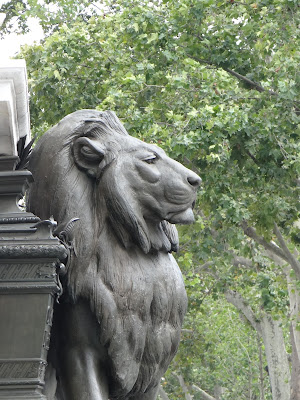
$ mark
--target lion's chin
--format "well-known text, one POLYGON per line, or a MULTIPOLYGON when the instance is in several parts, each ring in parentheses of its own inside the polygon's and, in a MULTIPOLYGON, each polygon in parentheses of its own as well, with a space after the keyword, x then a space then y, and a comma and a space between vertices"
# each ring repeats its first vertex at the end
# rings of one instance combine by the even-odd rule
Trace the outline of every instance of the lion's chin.
POLYGON ((170 217, 166 218, 167 221, 173 224, 190 224, 194 222, 195 221, 193 212, 191 208, 189 208, 185 210, 177 213, 170 213, 170 217))

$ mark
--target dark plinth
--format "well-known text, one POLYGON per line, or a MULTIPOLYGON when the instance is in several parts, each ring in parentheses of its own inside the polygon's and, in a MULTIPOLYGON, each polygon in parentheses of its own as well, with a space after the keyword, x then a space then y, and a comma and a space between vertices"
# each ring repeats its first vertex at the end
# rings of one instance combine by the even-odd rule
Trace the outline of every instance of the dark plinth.
POLYGON ((28 183, 32 180, 31 173, 27 171, 4 170, 14 165, 5 157, 0 157, 0 399, 47 399, 42 393, 48 348, 49 344, 54 301, 61 291, 57 274, 57 268, 66 255, 66 250, 52 234, 53 221, 42 221, 31 213, 20 210, 17 204, 18 199, 23 195, 28 183))

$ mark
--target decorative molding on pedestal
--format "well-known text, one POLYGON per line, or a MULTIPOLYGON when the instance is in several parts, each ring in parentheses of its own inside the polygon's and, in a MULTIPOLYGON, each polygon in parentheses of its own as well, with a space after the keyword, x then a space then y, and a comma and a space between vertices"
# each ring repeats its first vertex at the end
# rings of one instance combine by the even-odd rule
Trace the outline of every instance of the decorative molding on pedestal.
POLYGON ((47 399, 42 393, 44 382, 44 375, 47 362, 47 354, 49 347, 52 322, 54 300, 60 295, 62 291, 57 272, 62 262, 67 256, 67 251, 57 238, 53 237, 52 230, 57 226, 53 220, 42 221, 31 213, 21 211, 16 204, 16 200, 21 194, 32 178, 28 171, 9 171, 0 173, 0 306, 0 400, 20 400, 47 399), (13 178, 7 179, 10 174, 13 178), (7 185, 5 192, 5 181, 7 185))

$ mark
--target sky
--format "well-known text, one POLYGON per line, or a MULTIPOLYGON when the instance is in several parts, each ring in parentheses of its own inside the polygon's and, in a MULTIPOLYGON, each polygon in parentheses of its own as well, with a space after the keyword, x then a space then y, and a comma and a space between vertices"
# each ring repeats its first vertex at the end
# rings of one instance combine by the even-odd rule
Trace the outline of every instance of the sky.
MULTIPOLYGON (((35 19, 32 18, 29 20, 30 32, 24 35, 9 34, 5 39, 0 40, 0 57, 1 61, 12 57, 18 53, 21 45, 28 44, 32 44, 36 41, 38 42, 43 36, 43 30, 35 19)), ((0 14, 0 24, 2 19, 0 14)), ((0 5, 2 1, 0 0, 0 5)))
MULTIPOLYGON (((26 44, 30 45, 37 41, 37 42, 44 37, 43 31, 38 22, 37 19, 29 18, 28 23, 29 23, 30 31, 28 34, 24 35, 9 34, 5 39, 0 40, 0 61, 4 60, 13 56, 20 51, 20 46, 26 44)), ((102 12, 103 8, 103 4, 101 7, 101 3, 96 1, 92 3, 92 8, 94 12, 102 12)), ((0 13, 0 27, 2 23, 5 15, 0 13)), ((9 0, 0 0, 0 6, 6 3, 9 0)), ((47 7, 50 7, 49 3, 47 7)))

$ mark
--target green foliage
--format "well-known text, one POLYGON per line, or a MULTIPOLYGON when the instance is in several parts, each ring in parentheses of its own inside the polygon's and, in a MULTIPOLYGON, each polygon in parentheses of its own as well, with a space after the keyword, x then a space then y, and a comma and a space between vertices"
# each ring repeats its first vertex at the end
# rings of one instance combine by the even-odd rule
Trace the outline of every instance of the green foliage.
MULTIPOLYGON (((77 20, 82 21, 87 21, 92 15, 96 15, 99 11, 98 6, 88 0, 75 1, 73 0, 46 0, 42 1, 34 0, 8 0, 1 3, 0 12, 7 14, 3 23, 0 29, 0 37, 4 37, 11 32, 24 33, 30 31, 30 18, 34 18, 38 20, 45 33, 50 34, 57 29, 66 21, 73 21, 77 20)), ((104 12, 103 8, 100 12, 104 12)))
MULTIPOLYGON (((221 298, 214 301, 208 294, 209 288, 203 288, 201 305, 195 303, 195 289, 188 285, 188 292, 191 297, 189 311, 186 317, 179 351, 163 381, 163 386, 169 394, 171 400, 175 400, 184 396, 176 378, 172 373, 173 370, 178 371, 184 376, 187 384, 198 383, 205 392, 213 394, 216 386, 223 388, 222 400, 259 398, 260 374, 260 362, 257 347, 261 345, 256 333, 240 319, 238 313, 221 298)), ((194 400, 202 400, 201 394, 193 390, 194 400)), ((268 387, 268 377, 265 370, 262 377, 268 387)), ((272 398, 270 392, 266 389, 265 400, 272 398)), ((264 366, 266 365, 266 360, 262 359, 264 366)))
POLYGON ((111 12, 99 17, 95 16, 84 22, 78 21, 70 26, 65 24, 42 44, 24 49, 22 55, 26 58, 30 75, 32 121, 36 130, 42 121, 52 125, 66 114, 80 108, 114 109, 126 122, 131 133, 155 141, 159 138, 159 142, 171 155, 183 160, 188 159, 193 167, 199 170, 206 184, 200 198, 206 215, 214 215, 215 223, 228 226, 237 225, 244 218, 266 233, 273 225, 274 220, 289 227, 296 218, 298 198, 296 180, 299 175, 299 120, 297 104, 299 83, 297 41, 286 43, 287 35, 291 34, 298 7, 283 2, 261 6, 251 4, 242 6, 226 2, 172 2, 154 5, 124 1, 111 12), (252 82, 253 86, 227 72, 233 70, 252 82), (278 7, 282 9, 280 19, 274 20, 278 7), (275 26, 277 35, 270 34, 275 26), (255 85, 266 90, 257 91, 255 85))
MULTIPOLYGON (((50 15, 43 8, 39 17, 48 32, 54 32, 39 45, 24 47, 20 56, 26 59, 29 76, 31 117, 34 130, 39 134, 69 113, 81 108, 112 109, 122 119, 131 134, 162 146, 169 154, 200 174, 204 183, 196 210, 196 223, 191 227, 180 227, 182 247, 178 259, 185 276, 191 305, 185 327, 193 333, 184 333, 182 346, 173 367, 177 371, 181 371, 189 383, 198 383, 211 394, 215 384, 227 387, 223 399, 255 399, 259 391, 257 338, 248 325, 242 324, 234 311, 223 302, 226 289, 238 290, 258 317, 265 311, 286 325, 289 306, 286 283, 282 269, 263 256, 252 240, 246 238, 240 226, 245 220, 269 241, 273 239, 273 225, 276 221, 284 234, 299 244, 299 229, 293 226, 299 215, 299 160, 300 142, 299 7, 296 1, 288 0, 231 1, 195 0, 174 0, 154 2, 130 0, 108 3, 96 12, 87 11, 88 2, 56 1, 57 12, 50 15), (234 266, 233 259, 236 254, 253 260, 251 267, 234 266), (250 379, 252 395, 248 395, 250 379)), ((173 400, 183 395, 175 377, 169 374, 164 384, 173 400)), ((38 4, 28 0, 28 12, 22 15, 33 15, 38 4)), ((266 399, 271 397, 265 376, 266 399)), ((195 391, 195 399, 200 398, 195 391)))

